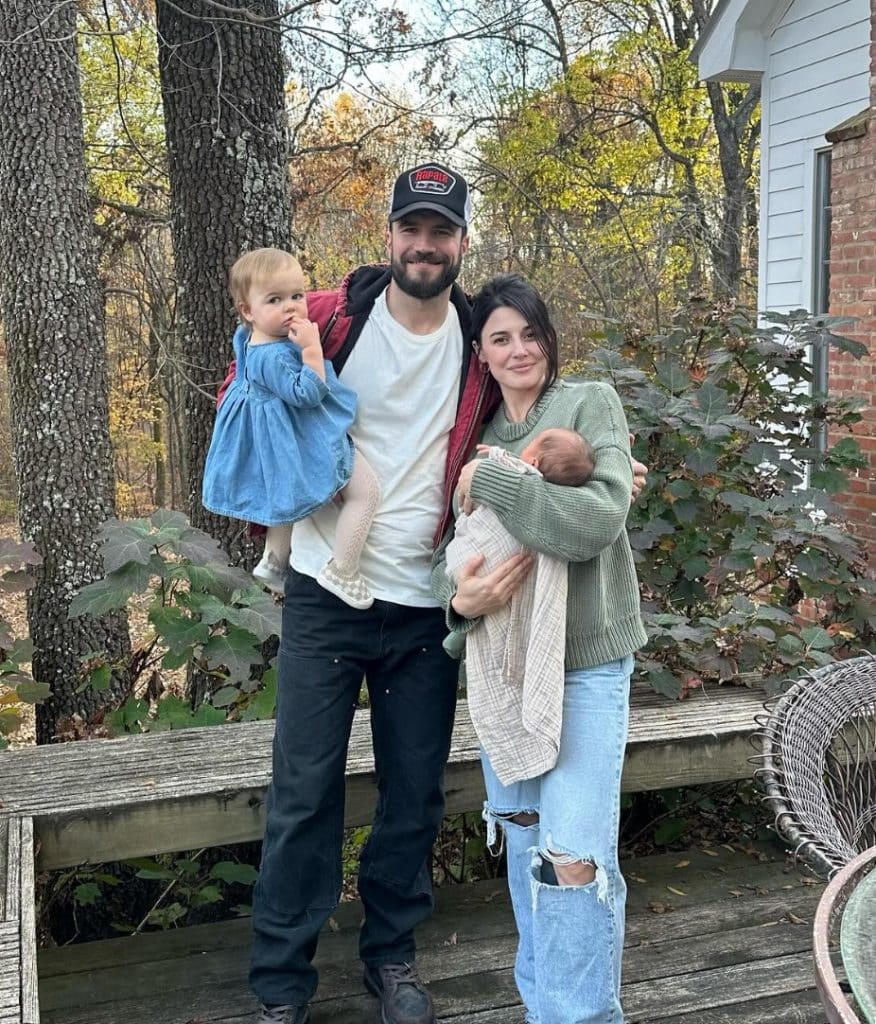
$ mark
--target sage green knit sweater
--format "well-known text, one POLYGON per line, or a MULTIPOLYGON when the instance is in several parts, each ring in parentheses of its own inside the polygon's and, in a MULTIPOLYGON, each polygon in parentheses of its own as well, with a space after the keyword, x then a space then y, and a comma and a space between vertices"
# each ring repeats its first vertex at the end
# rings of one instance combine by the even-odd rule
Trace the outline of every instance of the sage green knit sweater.
MULTIPOLYGON (((550 553, 569 562, 565 667, 589 667, 617 659, 642 647, 648 640, 641 620, 639 589, 625 526, 632 488, 628 429, 622 406, 614 389, 606 383, 556 383, 542 396, 522 423, 508 421, 501 407, 484 430, 482 443, 501 446, 519 455, 536 434, 553 427, 572 428, 590 441, 596 458, 592 479, 579 488, 551 484, 532 474, 522 475, 491 460, 482 460, 472 478, 471 499, 493 509, 509 532, 528 548, 550 553)), ((444 549, 452 533, 446 536, 436 552, 432 575, 433 592, 447 610, 450 629, 466 633, 477 621, 463 619, 449 606, 454 590, 444 571, 444 549)))

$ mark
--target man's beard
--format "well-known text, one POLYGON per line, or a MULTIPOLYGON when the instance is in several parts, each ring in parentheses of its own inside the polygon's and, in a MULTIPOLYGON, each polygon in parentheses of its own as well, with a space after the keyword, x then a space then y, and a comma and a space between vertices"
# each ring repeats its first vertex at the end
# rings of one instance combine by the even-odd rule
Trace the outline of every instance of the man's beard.
MULTIPOLYGON (((460 272, 462 260, 461 252, 456 261, 444 264, 442 272, 437 278, 418 278, 408 273, 406 263, 395 258, 391 258, 391 272, 393 281, 404 292, 414 298, 423 300, 433 298, 441 294, 456 280, 460 272)), ((427 261, 439 266, 441 261, 436 259, 427 261)))

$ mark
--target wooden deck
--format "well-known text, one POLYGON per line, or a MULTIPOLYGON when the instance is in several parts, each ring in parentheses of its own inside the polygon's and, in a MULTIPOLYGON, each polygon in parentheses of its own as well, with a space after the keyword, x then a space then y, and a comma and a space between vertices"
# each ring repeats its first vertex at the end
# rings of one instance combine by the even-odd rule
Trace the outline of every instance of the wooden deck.
MULTIPOLYGON (((624 1006, 628 1024, 823 1024, 824 1016, 815 988, 811 947, 812 921, 822 886, 802 868, 789 865, 775 847, 715 848, 624 861, 629 890, 627 948, 624 970, 624 1006)), ((249 947, 249 921, 236 921, 40 952, 41 1024, 243 1024, 253 1019, 254 1003, 246 982, 249 947)), ((514 927, 503 879, 438 890, 436 914, 420 929, 418 963, 432 990, 442 1021, 454 1024, 523 1024, 513 980, 514 927)), ((317 961, 322 975, 311 1024, 374 1024, 378 1018, 376 1001, 363 992, 356 946, 362 908, 351 902, 340 907, 321 940, 317 961)))

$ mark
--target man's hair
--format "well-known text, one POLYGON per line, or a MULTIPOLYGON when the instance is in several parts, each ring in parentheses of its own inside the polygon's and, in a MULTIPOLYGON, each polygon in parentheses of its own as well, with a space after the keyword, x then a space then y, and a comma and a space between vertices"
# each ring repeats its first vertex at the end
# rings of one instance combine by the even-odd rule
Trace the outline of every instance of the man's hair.
POLYGON ((243 254, 233 264, 229 272, 229 289, 236 307, 245 300, 253 283, 293 266, 300 268, 298 260, 288 252, 274 248, 260 248, 243 254))
POLYGON ((539 437, 538 467, 544 477, 550 482, 567 486, 581 486, 591 478, 595 462, 593 449, 589 441, 573 430, 564 428, 553 428, 539 437))

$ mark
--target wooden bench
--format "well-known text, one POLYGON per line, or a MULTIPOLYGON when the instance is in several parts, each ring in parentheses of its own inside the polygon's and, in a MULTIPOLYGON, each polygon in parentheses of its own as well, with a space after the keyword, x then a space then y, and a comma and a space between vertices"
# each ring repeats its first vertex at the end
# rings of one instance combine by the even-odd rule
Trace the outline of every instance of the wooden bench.
MULTIPOLYGON (((0 813, 33 817, 39 870, 259 839, 262 834, 274 725, 267 721, 226 726, 164 732, 114 740, 99 740, 20 749, 0 755, 0 813)), ((625 791, 640 791, 751 777, 749 738, 762 707, 762 694, 733 686, 712 695, 696 693, 684 702, 672 702, 649 691, 637 690, 631 708, 629 740, 622 786, 625 791)), ((460 702, 446 775, 448 814, 480 808, 483 790, 477 741, 465 702, 460 702)), ((376 791, 368 712, 360 709, 355 716, 347 765, 346 822, 352 826, 370 822, 376 791)))
POLYGON ((27 817, 7 816, 0 818, 0 1024, 39 1024, 34 894, 33 831, 31 820, 27 817))
MULTIPOLYGON (((0 860, 0 894, 5 880, 7 895, 3 919, 13 916, 17 945, 1 947, 0 979, 15 978, 19 1016, 0 1017, 0 1024, 15 1021, 36 1024, 35 945, 33 934, 32 850, 40 870, 246 841, 261 838, 274 728, 270 721, 14 750, 0 755, 0 820, 8 852, 5 866, 0 860)), ((747 689, 729 687, 713 693, 695 693, 685 702, 672 702, 645 690, 634 692, 623 784, 627 792, 750 778, 750 740, 764 695, 747 689)), ((483 798, 478 747, 466 705, 460 704, 446 776, 448 813, 478 809, 483 798)), ((369 822, 376 793, 367 710, 356 712, 347 765, 346 822, 350 826, 369 822)), ((46 961, 56 974, 59 955, 74 964, 80 955, 71 950, 55 951, 46 961)), ((52 1009, 47 1020, 69 1020, 52 1009)))

